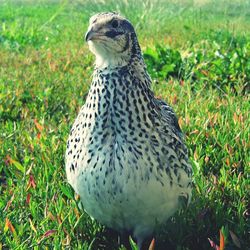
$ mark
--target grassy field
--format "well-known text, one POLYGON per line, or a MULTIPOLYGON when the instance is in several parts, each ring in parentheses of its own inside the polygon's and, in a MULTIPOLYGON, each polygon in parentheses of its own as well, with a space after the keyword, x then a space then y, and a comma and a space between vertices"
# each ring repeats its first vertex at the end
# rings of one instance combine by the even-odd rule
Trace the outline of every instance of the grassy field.
POLYGON ((225 249, 250 249, 249 226, 249 139, 250 131, 249 117, 250 55, 250 1, 213 1, 209 0, 183 1, 149 1, 145 0, 101 1, 96 0, 74 1, 0 1, 0 185, 0 249, 119 249, 117 242, 117 235, 89 218, 80 208, 79 199, 67 183, 64 168, 64 155, 66 142, 70 127, 85 99, 89 86, 93 69, 93 58, 83 40, 90 16, 98 11, 116 10, 130 19, 136 28, 148 68, 153 80, 152 88, 156 94, 173 106, 179 117, 179 122, 185 134, 194 171, 194 186, 192 203, 186 211, 179 211, 157 235, 157 249, 211 249, 211 243, 220 245, 220 240, 225 239, 225 249))

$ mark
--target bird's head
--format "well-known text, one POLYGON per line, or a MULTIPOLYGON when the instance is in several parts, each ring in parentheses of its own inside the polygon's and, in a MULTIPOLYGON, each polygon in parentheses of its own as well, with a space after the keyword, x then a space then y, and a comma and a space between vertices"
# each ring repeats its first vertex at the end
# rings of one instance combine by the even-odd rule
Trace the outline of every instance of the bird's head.
POLYGON ((134 29, 131 23, 123 17, 116 13, 109 12, 107 13, 100 13, 95 15, 90 18, 89 27, 85 37, 91 51, 96 57, 96 66, 101 68, 108 67, 112 68, 126 65, 130 62, 131 58, 136 57, 140 58, 141 54, 140 49, 134 29))

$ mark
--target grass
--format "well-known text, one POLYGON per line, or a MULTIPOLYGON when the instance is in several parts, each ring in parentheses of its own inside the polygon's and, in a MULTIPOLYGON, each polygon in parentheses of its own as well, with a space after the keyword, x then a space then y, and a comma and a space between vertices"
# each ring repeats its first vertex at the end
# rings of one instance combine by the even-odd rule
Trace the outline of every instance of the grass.
POLYGON ((89 86, 93 69, 93 58, 82 39, 87 28, 89 16, 98 11, 117 10, 129 18, 135 25, 153 83, 152 87, 155 93, 173 106, 179 117, 179 122, 185 134, 194 171, 194 186, 192 203, 186 211, 179 211, 158 234, 157 245, 159 249, 205 249, 211 249, 208 237, 218 246, 221 232, 225 240, 225 249, 249 249, 250 243, 248 235, 249 227, 249 131, 250 33, 248 28, 250 24, 250 1, 168 1, 94 1, 87 0, 70 2, 44 1, 1 1, 0 16, 0 172, 0 249, 117 249, 117 235, 92 220, 80 208, 79 199, 67 183, 64 168, 64 155, 66 142, 70 127, 85 99, 89 86))

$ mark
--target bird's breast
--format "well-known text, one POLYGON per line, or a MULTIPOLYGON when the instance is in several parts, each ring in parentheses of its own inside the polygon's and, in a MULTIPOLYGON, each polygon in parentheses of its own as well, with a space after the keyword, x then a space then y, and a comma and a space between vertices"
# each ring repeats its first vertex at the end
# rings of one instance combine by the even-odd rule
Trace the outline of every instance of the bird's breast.
MULTIPOLYGON (((108 175, 111 183, 118 182, 115 175, 122 175, 126 177, 125 180, 132 178, 138 179, 137 175, 129 172, 136 170, 142 165, 143 153, 147 149, 148 141, 148 134, 151 128, 146 108, 145 100, 139 88, 137 89, 132 80, 128 76, 120 77, 116 74, 110 74, 107 76, 95 76, 85 103, 78 116, 72 128, 68 142, 66 156, 68 176, 73 177, 70 181, 73 186, 78 176, 83 175, 85 179, 95 178, 94 183, 101 185, 106 182, 108 175)), ((112 191, 118 189, 111 187, 112 191)))

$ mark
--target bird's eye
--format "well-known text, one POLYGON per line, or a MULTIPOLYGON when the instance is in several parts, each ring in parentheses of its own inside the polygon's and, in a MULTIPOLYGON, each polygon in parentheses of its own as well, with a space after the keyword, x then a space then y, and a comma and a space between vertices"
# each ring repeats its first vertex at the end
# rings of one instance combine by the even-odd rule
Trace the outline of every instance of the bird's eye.
POLYGON ((118 21, 117 20, 113 20, 111 23, 111 25, 113 28, 117 28, 119 25, 118 21))

